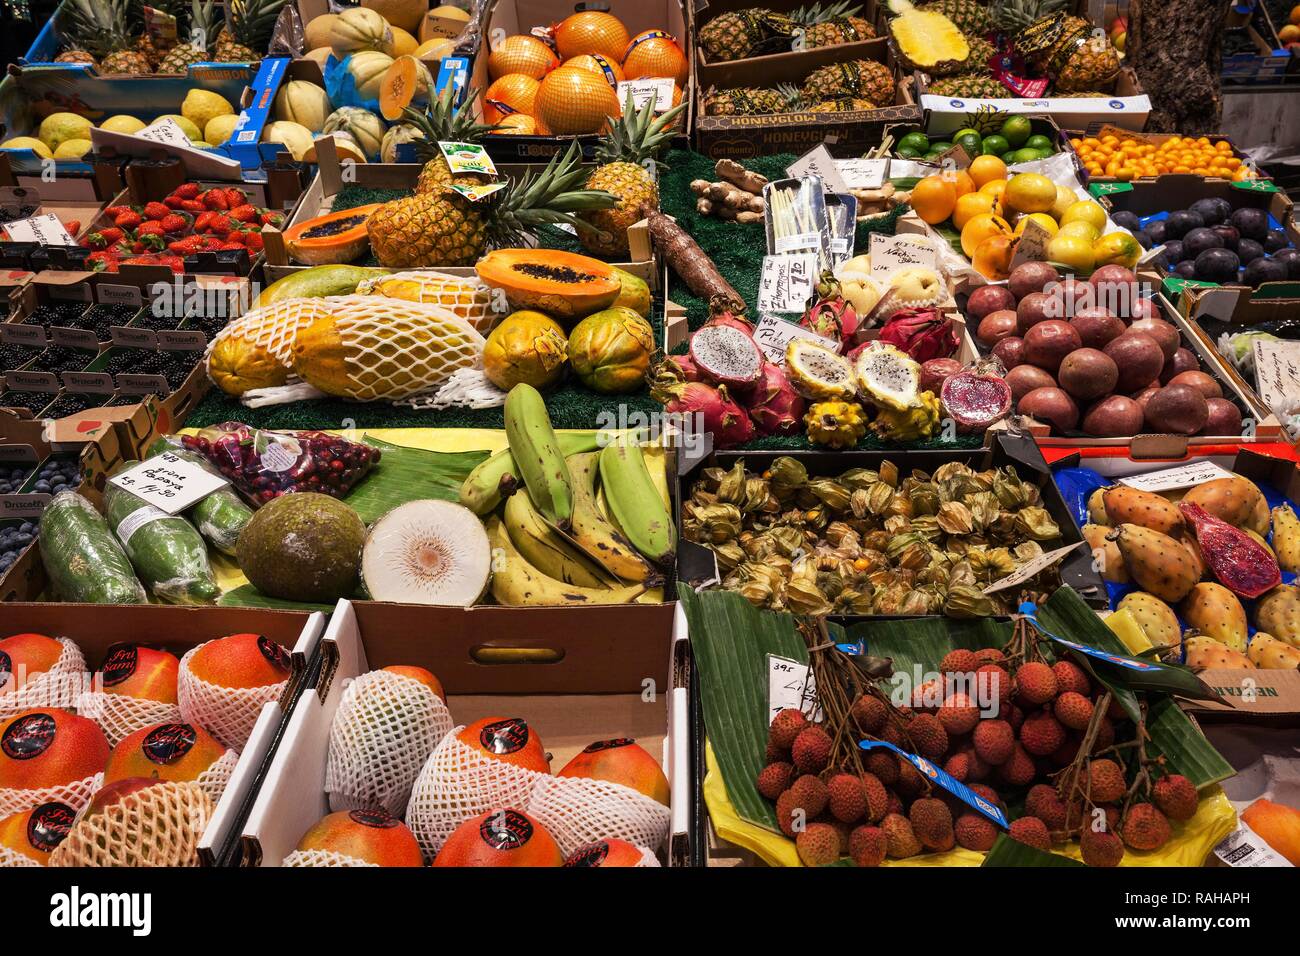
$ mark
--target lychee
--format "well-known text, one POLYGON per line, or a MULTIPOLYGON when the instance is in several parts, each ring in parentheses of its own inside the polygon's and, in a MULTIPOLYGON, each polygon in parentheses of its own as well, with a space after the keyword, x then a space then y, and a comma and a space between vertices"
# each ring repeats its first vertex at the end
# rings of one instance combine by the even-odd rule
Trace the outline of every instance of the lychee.
POLYGON ((1092 717, 1094 708, 1091 700, 1079 692, 1070 690, 1062 693, 1056 699, 1053 706, 1053 712, 1057 720, 1066 727, 1076 730, 1082 730, 1086 729, 1092 717))
POLYGON ((936 678, 925 682, 914 689, 911 700, 911 706, 921 711, 932 711, 942 702, 944 695, 944 683, 942 679, 936 678))
POLYGON ((1117 762, 1107 759, 1100 759, 1089 762, 1089 781, 1088 798, 1095 803, 1107 803, 1119 800, 1125 794, 1127 787, 1123 770, 1117 762))
POLYGON ((939 719, 948 735, 959 736, 971 732, 980 721, 979 709, 966 693, 953 693, 946 698, 937 713, 939 719))
POLYGON ((915 797, 925 789, 926 783, 924 778, 912 763, 904 760, 899 762, 899 777, 895 786, 901 796, 908 798, 915 797))
POLYGON ((880 865, 886 856, 888 842, 883 830, 874 826, 859 826, 852 831, 849 838, 849 855, 857 866, 872 867, 880 865))
POLYGON ((1012 839, 1044 851, 1051 851, 1051 840, 1049 832, 1045 824, 1036 817, 1026 816, 1013 821, 1009 829, 1009 835, 1012 839))
POLYGON ((1009 673, 1001 666, 996 664, 984 664, 975 671, 975 686, 977 695, 981 698, 980 703, 988 707, 997 701, 997 714, 1003 714, 1012 700, 1014 685, 1009 673))
POLYGON ((1025 717, 1025 713, 1017 704, 1011 703, 1005 710, 1003 715, 1014 731, 1018 733, 1023 723, 1025 717))
POLYGON ((959 752, 948 757, 943 766, 944 771, 956 780, 965 783, 970 777, 970 762, 966 754, 959 752))
POLYGON ((865 817, 868 821, 874 823, 880 820, 888 811, 888 792, 878 777, 869 772, 863 772, 859 779, 866 805, 865 817))
POLYGON ((828 823, 811 823, 795 837, 796 849, 800 859, 805 866, 823 866, 835 863, 840 857, 840 837, 835 828, 828 823))
POLYGON ((791 746, 791 751, 793 762, 797 769, 806 774, 816 774, 825 769, 829 761, 832 743, 827 733, 819 726, 809 726, 797 734, 791 746))
POLYGON ((865 764, 867 770, 873 774, 886 786, 893 785, 898 780, 899 766, 899 760, 895 755, 883 750, 876 750, 868 753, 865 764))
POLYGON ((826 807, 829 797, 827 786, 818 777, 811 775, 803 775, 796 779, 790 788, 795 800, 794 805, 804 810, 806 818, 810 820, 822 813, 826 807))
POLYGON ((988 764, 996 766, 1005 763, 1011 756, 1015 742, 1015 736, 1009 723, 1001 719, 981 720, 974 730, 972 740, 975 752, 979 758, 988 764))
POLYGON ((977 659, 980 661, 981 665, 991 663, 999 664, 1005 661, 1005 655, 1000 649, 994 648, 982 648, 975 652, 977 659))
POLYGON ((1054 787, 1040 784, 1032 787, 1026 799, 1025 808, 1027 814, 1042 821, 1051 832, 1063 831, 1066 825, 1067 809, 1065 802, 1061 800, 1054 787))
POLYGON ((853 720, 862 731, 869 734, 877 734, 888 718, 888 706, 881 698, 868 694, 862 694, 854 701, 851 707, 851 716, 853 720))
POLYGON ((1019 737, 1021 744, 1028 753, 1037 756, 1046 756, 1056 750, 1065 740, 1065 730, 1049 711, 1043 710, 1028 716, 1021 727, 1019 737))
POLYGON ((1080 835, 1080 848, 1083 861, 1090 866, 1099 867, 1114 867, 1119 865, 1124 853, 1123 842, 1111 831, 1096 831, 1086 827, 1080 835))
POLYGON ((1114 744, 1115 738, 1115 731, 1114 724, 1109 717, 1103 717, 1098 725, 1093 747, 1093 752, 1096 753, 1106 750, 1114 744))
POLYGON ((780 711, 774 718, 769 727, 769 740, 780 750, 789 751, 799 733, 809 726, 809 722, 803 713, 797 709, 788 708, 780 711))
POLYGON ((968 812, 960 815, 954 823, 954 834, 956 843, 966 849, 983 852, 991 849, 997 837, 998 829, 993 822, 979 813, 968 812))
POLYGON ((913 831, 921 845, 931 851, 945 851, 953 848, 954 843, 953 822, 952 815, 947 805, 941 800, 933 798, 922 798, 913 802, 908 814, 913 831))
POLYGON ((917 753, 931 760, 940 760, 948 749, 948 735, 939 718, 932 714, 924 713, 915 716, 907 726, 907 732, 911 739, 917 753))
POLYGON ((1074 731, 1068 731, 1062 743, 1048 758, 1051 764, 1056 767, 1064 767, 1071 763, 1077 754, 1082 741, 1081 735, 1074 731))
POLYGON ((1020 698, 1031 704, 1041 705, 1051 701, 1057 694, 1057 681, 1052 669, 1043 662, 1032 661, 1021 665, 1014 676, 1020 698))
POLYGON ((913 856, 921 851, 921 846, 907 817, 896 813, 890 813, 881 821, 881 828, 886 837, 888 856, 893 859, 901 859, 913 856))
POLYGON ((806 823, 809 817, 797 804, 793 790, 788 790, 779 795, 776 801, 776 813, 778 825, 783 833, 788 837, 793 838, 796 833, 795 823, 797 818, 801 829, 806 823))
POLYGON ((998 777, 1012 786, 1026 786, 1036 777, 1037 771, 1032 759, 1018 741, 1013 747, 1012 755, 998 767, 998 777))
POLYGON ((1089 694, 1091 687, 1090 680, 1086 674, 1077 664, 1067 660, 1061 660, 1052 665, 1052 670, 1057 682, 1058 693, 1075 692, 1085 696, 1089 694))
POLYGON ((1154 804, 1142 803, 1131 806, 1121 826, 1121 835, 1125 844, 1132 849, 1142 851, 1156 850, 1163 846, 1171 837, 1171 829, 1168 819, 1154 804))
POLYGON ((770 800, 775 800, 783 792, 789 788, 794 770, 793 766, 786 762, 775 762, 764 767, 757 777, 756 786, 761 795, 770 800))
POLYGON ((846 773, 840 773, 831 777, 827 784, 828 804, 831 815, 841 822, 853 823, 862 818, 867 810, 867 803, 862 784, 858 778, 846 773))
POLYGON ((939 669, 943 674, 960 673, 965 673, 973 671, 980 665, 975 652, 967 649, 957 649, 947 653, 940 662, 939 669))
POLYGON ((1182 775, 1174 774, 1163 777, 1157 781, 1153 789, 1153 798, 1157 807, 1171 820, 1183 821, 1191 819, 1196 813, 1198 799, 1197 790, 1190 780, 1182 775))
POLYGON ((906 808, 902 800, 897 793, 892 790, 887 790, 887 805, 886 814, 896 814, 905 815, 906 808))

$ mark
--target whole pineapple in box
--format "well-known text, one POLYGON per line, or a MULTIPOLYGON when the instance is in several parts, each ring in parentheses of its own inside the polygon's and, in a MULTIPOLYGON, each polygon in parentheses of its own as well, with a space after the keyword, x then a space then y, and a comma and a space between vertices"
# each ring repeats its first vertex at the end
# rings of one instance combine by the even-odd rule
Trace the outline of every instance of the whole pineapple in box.
POLYGON ((1012 36, 1017 35, 1037 20, 1051 14, 1065 9, 1070 0, 993 0, 990 10, 994 28, 1012 36))
POLYGON ((805 102, 816 102, 846 97, 862 97, 879 107, 892 104, 895 93, 895 80, 889 66, 873 60, 854 60, 849 62, 831 64, 813 71, 806 79, 801 94, 805 102))
POLYGON ((1104 88, 1114 80, 1121 68, 1118 54, 1104 33, 1094 31, 1090 23, 1082 18, 1058 13, 1038 19, 1018 35, 1015 41, 1016 48, 1026 60, 1043 70, 1053 82, 1057 90, 1066 92, 1104 88))
POLYGON ((1013 94, 996 78, 986 73, 965 73, 953 76, 938 78, 931 82, 925 90, 926 94, 969 99, 991 99, 1012 98, 1013 94))
POLYGON ((786 112, 797 107, 798 92, 788 87, 774 89, 764 88, 731 88, 719 90, 709 89, 704 98, 705 115, 719 115, 723 116, 772 114, 786 112))
POLYGON ((188 36, 171 49, 158 65, 156 72, 162 74, 185 74, 191 64, 209 61, 215 32, 215 9, 214 0, 192 0, 188 36))
POLYGON ((908 0, 889 0, 889 7, 896 15, 889 22, 888 27, 899 57, 905 67, 939 76, 963 72, 969 69, 970 45, 964 33, 946 16, 931 9, 919 10, 908 0))
POLYGON ((852 0, 838 0, 824 8, 818 2, 809 7, 800 7, 790 14, 792 20, 803 29, 804 45, 806 49, 861 41, 874 38, 877 34, 871 23, 861 16, 861 5, 852 5, 852 0))
POLYGON ((813 112, 849 112, 875 109, 877 105, 870 101, 859 97, 845 97, 823 101, 810 105, 809 110, 813 112))
POLYGON ((216 39, 214 62, 249 62, 260 61, 266 52, 276 22, 287 0, 228 0, 228 22, 220 31, 216 39))
POLYGON ((981 0, 934 0, 926 3, 921 8, 923 12, 937 13, 948 18, 971 40, 989 33, 994 29, 993 17, 990 8, 981 0))
POLYGON ((578 234, 583 246, 590 252, 608 257, 625 256, 629 253, 627 229, 644 217, 640 210, 643 204, 658 209, 659 195, 655 171, 646 168, 646 160, 656 160, 674 135, 673 126, 686 104, 680 104, 655 117, 652 102, 636 110, 630 90, 621 118, 610 120, 609 131, 597 147, 595 158, 598 165, 586 182, 585 189, 608 192, 619 198, 616 206, 584 214, 581 218, 596 229, 578 234))
MULTIPOLYGON (((416 130, 419 135, 410 140, 414 145, 417 161, 424 164, 414 190, 414 195, 422 195, 440 190, 453 179, 449 166, 438 148, 438 142, 454 142, 477 143, 497 126, 480 124, 473 118, 471 106, 477 91, 471 89, 466 94, 460 106, 456 105, 454 84, 447 84, 437 98, 430 101, 424 112, 407 107, 404 111, 404 117, 416 130)), ((484 181, 479 177, 474 177, 469 181, 478 182, 484 181)))
POLYGON ((65 59, 61 62, 98 62, 99 73, 115 75, 145 75, 151 73, 151 66, 147 56, 132 48, 132 41, 127 30, 127 0, 66 0, 55 17, 56 27, 66 43, 77 56, 75 60, 65 59), (91 59, 81 58, 82 52, 91 59))
POLYGON ((796 24, 790 15, 777 13, 767 8, 750 8, 722 13, 699 28, 698 39, 709 59, 716 61, 729 61, 766 53, 789 50, 796 30, 796 24))

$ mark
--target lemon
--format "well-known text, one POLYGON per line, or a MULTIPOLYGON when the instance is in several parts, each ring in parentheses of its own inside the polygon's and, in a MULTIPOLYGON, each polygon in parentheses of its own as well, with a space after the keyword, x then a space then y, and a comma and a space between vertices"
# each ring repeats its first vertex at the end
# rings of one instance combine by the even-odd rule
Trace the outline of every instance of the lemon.
POLYGON ((1020 218, 1015 225, 1014 235, 1018 236, 1022 234, 1030 221, 1035 222, 1047 231, 1049 237, 1057 234, 1059 228, 1056 220, 1046 213, 1031 213, 1020 218))
POLYGON ((189 139, 202 139, 202 134, 198 131, 204 129, 209 121, 214 117, 236 112, 233 107, 222 95, 206 90, 191 89, 186 95, 181 107, 181 114, 196 126, 196 133, 189 139))
POLYGON ((1081 200, 1075 202, 1068 207, 1060 219, 1062 225, 1077 221, 1082 221, 1090 224, 1099 232, 1106 227, 1107 219, 1106 213, 1098 203, 1090 200, 1081 200))
POLYGON ((200 129, 194 121, 182 115, 176 114, 166 114, 156 118, 149 126, 159 125, 165 120, 173 120, 182 130, 188 139, 192 140, 202 140, 202 134, 200 129))
POLYGON ((94 148, 90 139, 75 138, 66 140, 55 149, 53 155, 54 159, 79 159, 94 148))
POLYGON ((1053 217, 1059 222, 1064 214, 1074 203, 1078 201, 1078 197, 1075 192, 1067 187, 1057 184, 1057 198, 1050 212, 1053 217))
POLYGON ((239 120, 239 115, 231 113, 214 117, 205 125, 203 138, 208 144, 219 146, 225 143, 231 136, 239 120))
POLYGON ((93 125, 86 117, 70 112, 57 112, 48 116, 41 122, 38 133, 39 139, 51 150, 55 150, 64 141, 75 138, 89 139, 89 131, 93 125))
POLYGON ((1043 175, 1035 173, 1019 173, 1012 177, 1007 184, 1004 202, 1007 207, 1016 211, 1025 213, 1046 212, 1052 208, 1057 198, 1056 184, 1043 175))
POLYGON ((1059 235, 1080 237, 1091 243, 1097 241, 1101 232, 1090 223, 1080 220, 1076 220, 1062 225, 1058 231, 1059 235))
POLYGON ((1049 261, 1063 265, 1069 270, 1081 274, 1087 274, 1093 270, 1095 259, 1092 242, 1084 237, 1059 233, 1047 243, 1047 256, 1049 261))
POLYGON ((124 134, 134 134, 145 128, 146 124, 136 117, 125 114, 117 114, 103 121, 100 125, 101 129, 124 134))
POLYGON ((1142 252, 1141 246, 1132 235, 1121 232, 1114 232, 1104 235, 1094 243, 1093 249, 1096 266, 1111 264, 1118 264, 1130 269, 1134 267, 1142 252))
POLYGON ((16 150, 31 149, 40 157, 46 159, 52 158, 52 151, 40 140, 33 137, 15 137, 0 143, 0 149, 12 149, 16 150))

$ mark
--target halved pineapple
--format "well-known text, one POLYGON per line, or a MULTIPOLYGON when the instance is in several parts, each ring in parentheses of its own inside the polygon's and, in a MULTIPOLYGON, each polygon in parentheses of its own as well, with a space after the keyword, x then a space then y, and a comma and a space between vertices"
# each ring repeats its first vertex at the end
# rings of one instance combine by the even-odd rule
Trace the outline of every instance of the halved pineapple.
POLYGON ((907 68, 919 70, 935 76, 951 75, 968 69, 971 50, 965 34, 946 16, 937 12, 916 9, 911 0, 890 0, 889 7, 896 15, 889 22, 888 27, 900 59, 907 68))

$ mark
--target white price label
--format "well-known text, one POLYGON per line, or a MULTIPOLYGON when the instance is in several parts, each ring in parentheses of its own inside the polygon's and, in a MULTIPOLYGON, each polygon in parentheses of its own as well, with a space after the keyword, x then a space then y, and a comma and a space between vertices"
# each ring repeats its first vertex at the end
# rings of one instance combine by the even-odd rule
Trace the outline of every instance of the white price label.
POLYGON ((787 174, 790 178, 799 179, 809 176, 817 176, 821 178, 825 193, 842 193, 847 191, 849 187, 839 170, 837 161, 833 158, 824 144, 821 144, 799 158, 787 168, 787 174))
POLYGON ((109 479, 109 483, 129 492, 170 515, 175 515, 228 484, 227 480, 210 472, 199 465, 182 459, 167 451, 109 479))
POLYGON ((889 158, 869 159, 856 158, 854 159, 836 159, 835 163, 837 170, 849 189, 881 189, 891 167, 889 158))
POLYGON ((805 339, 814 341, 827 347, 838 351, 840 344, 778 316, 766 313, 761 315, 754 329, 754 339, 769 362, 784 368, 785 355, 787 344, 793 339, 805 339))
POLYGON ((1026 562, 1011 573, 984 590, 985 595, 1013 587, 1032 579, 1046 569, 1060 561, 1068 554, 1087 542, 1080 542, 1044 553, 1026 562))
POLYGON ((1254 353, 1257 393, 1269 408, 1275 410, 1300 394, 1300 342, 1287 340, 1269 341, 1256 337, 1252 343, 1254 353))
POLYGON ((894 273, 907 268, 926 268, 938 272, 938 252, 928 238, 909 234, 890 236, 872 232, 870 246, 871 277, 886 279, 894 273))
POLYGON ((1245 868, 1287 867, 1292 865, 1275 850, 1244 822, 1239 820, 1237 829, 1226 837, 1215 846, 1214 853, 1221 861, 1229 866, 1245 868))
POLYGON ((758 308, 760 312, 793 313, 803 311, 809 297, 813 294, 818 273, 818 255, 813 252, 785 255, 769 255, 764 257, 758 296, 758 308))
POLYGON ((1184 464, 1173 468, 1121 478, 1120 483, 1139 490, 1150 492, 1158 492, 1191 487, 1222 478, 1233 477, 1232 473, 1211 461, 1203 460, 1184 464))
POLYGON ((674 83, 673 78, 645 78, 620 82, 617 91, 620 107, 625 105, 630 91, 634 109, 641 110, 653 99, 655 113, 666 112, 673 105, 674 83))
POLYGON ((817 699, 815 680, 808 666, 792 659, 769 654, 767 658, 768 664, 768 716, 769 724, 781 710, 798 709, 810 720, 815 722, 821 719, 821 709, 817 699))
POLYGON ((3 226, 11 241, 20 242, 35 242, 45 245, 70 246, 77 243, 55 214, 44 214, 32 218, 14 221, 3 226))

